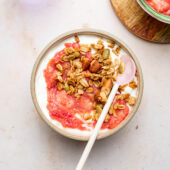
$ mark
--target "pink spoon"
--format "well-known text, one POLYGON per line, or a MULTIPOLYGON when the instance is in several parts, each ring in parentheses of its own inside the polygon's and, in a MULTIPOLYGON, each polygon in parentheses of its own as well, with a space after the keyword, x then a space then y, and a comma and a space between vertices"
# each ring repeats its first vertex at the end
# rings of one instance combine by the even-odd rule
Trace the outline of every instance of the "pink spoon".
POLYGON ((119 74, 117 78, 117 82, 114 85, 111 91, 106 103, 100 116, 89 140, 80 159, 78 164, 77 165, 76 170, 82 170, 83 167, 87 159, 90 152, 95 141, 99 131, 107 114, 111 104, 112 104, 114 98, 120 85, 124 85, 130 83, 133 79, 135 75, 136 71, 136 67, 134 62, 128 55, 124 55, 121 57, 121 61, 124 62, 125 66, 125 70, 124 70, 123 74, 119 74))

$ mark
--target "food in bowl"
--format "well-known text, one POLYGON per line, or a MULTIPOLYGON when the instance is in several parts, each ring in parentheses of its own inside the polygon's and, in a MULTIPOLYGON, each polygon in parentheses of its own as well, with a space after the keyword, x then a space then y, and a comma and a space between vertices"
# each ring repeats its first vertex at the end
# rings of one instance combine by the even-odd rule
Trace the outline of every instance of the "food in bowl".
MULTIPOLYGON (((119 60, 122 53, 121 47, 112 42, 107 42, 104 40, 99 39, 96 43, 81 43, 81 37, 75 36, 75 42, 68 42, 64 44, 65 48, 57 52, 49 62, 44 72, 44 76, 47 86, 47 108, 51 118, 61 123, 63 127, 89 131, 93 129, 107 100, 108 95, 118 74, 122 74, 126 65, 119 60)), ((133 105, 135 105, 137 94, 137 90, 138 84, 137 77, 134 77, 134 79, 131 83, 119 88, 119 91, 112 104, 102 126, 102 129, 113 129, 122 122, 129 113, 133 105)))
POLYGON ((158 12, 168 16, 170 16, 170 0, 146 0, 147 3, 154 9, 158 12))
POLYGON ((77 30, 63 35, 56 39, 43 50, 34 66, 31 82, 31 90, 34 103, 38 112, 47 123, 49 125, 58 132, 68 137, 79 140, 87 140, 91 134, 98 119, 114 82, 116 82, 117 74, 122 74, 127 64, 120 61, 120 57, 124 55, 129 55, 135 62, 137 70, 136 74, 132 82, 126 85, 120 87, 107 115, 102 127, 98 135, 98 139, 100 139, 115 133, 120 129, 126 125, 135 113, 141 101, 143 85, 141 69, 136 58, 129 49, 112 35, 91 29, 81 30, 77 30))

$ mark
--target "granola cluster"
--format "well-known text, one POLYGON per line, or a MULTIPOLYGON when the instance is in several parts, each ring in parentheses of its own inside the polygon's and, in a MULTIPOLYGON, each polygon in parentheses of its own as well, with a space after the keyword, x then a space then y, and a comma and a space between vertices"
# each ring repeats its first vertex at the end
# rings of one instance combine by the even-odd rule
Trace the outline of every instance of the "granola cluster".
MULTIPOLYGON (((116 80, 118 74, 122 74, 124 72, 125 66, 117 57, 113 62, 110 53, 110 47, 113 53, 118 56, 121 49, 120 45, 114 50, 115 43, 110 41, 108 47, 105 47, 103 41, 99 40, 96 44, 90 44, 92 45, 84 44, 80 44, 79 48, 68 47, 64 49, 64 53, 61 58, 60 62, 56 64, 57 74, 56 78, 58 90, 65 90, 67 94, 75 96, 77 100, 84 94, 94 94, 94 110, 92 115, 88 113, 83 115, 83 118, 86 120, 92 119, 97 121, 107 100, 109 94, 113 85, 116 80)), ((122 105, 117 103, 111 105, 109 112, 105 118, 105 122, 109 122, 108 121, 112 113, 116 117, 116 109, 121 110, 125 109, 125 105, 122 105)), ((130 96, 130 94, 121 94, 117 96, 116 100, 124 100, 131 106, 135 104, 136 98, 130 96)), ((136 88, 137 86, 136 82, 134 81, 128 85, 132 88, 136 88)), ((81 41, 77 35, 74 40, 78 43, 81 41)), ((118 89, 121 93, 127 85, 118 89)))

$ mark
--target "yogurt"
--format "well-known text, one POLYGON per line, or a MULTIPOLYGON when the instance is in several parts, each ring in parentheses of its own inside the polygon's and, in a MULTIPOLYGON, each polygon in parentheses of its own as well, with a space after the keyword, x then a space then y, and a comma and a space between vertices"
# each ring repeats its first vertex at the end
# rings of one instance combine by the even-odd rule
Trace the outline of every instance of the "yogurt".
MULTIPOLYGON (((65 48, 64 44, 69 42, 71 43, 75 41, 74 38, 74 36, 63 41, 59 44, 50 49, 45 55, 46 56, 42 59, 38 68, 35 80, 35 91, 38 103, 44 115, 53 125, 59 127, 57 128, 63 129, 69 133, 73 134, 74 135, 88 136, 92 133, 93 127, 88 127, 87 122, 86 120, 83 127, 87 127, 88 130, 82 130, 70 128, 66 128, 62 126, 62 125, 59 121, 55 120, 50 117, 49 111, 46 106, 47 106, 47 91, 45 79, 43 73, 44 69, 46 68, 48 63, 54 56, 56 52, 60 51, 65 48)), ((98 36, 88 35, 79 35, 80 43, 83 44, 87 44, 89 45, 94 43, 95 44, 96 44, 98 40, 102 40, 104 43, 105 47, 106 47, 110 49, 112 60, 114 61, 115 58, 120 58, 120 56, 126 54, 126 53, 122 48, 121 50, 118 56, 117 56, 113 53, 111 48, 107 47, 109 45, 108 44, 107 40, 98 36)), ((122 93, 128 93, 132 96, 137 97, 138 93, 138 88, 134 89, 133 89, 127 86, 122 93)), ((108 128, 100 130, 99 135, 113 129, 106 129, 108 128)), ((83 121, 81 117, 77 114, 76 117, 83 121)), ((138 85, 138 80, 136 76, 134 79, 138 85)), ((115 49, 119 46, 115 44, 114 49, 115 49)), ((132 107, 129 106, 130 112, 132 111, 132 107)), ((89 120, 87 121, 91 121, 93 120, 89 120)))

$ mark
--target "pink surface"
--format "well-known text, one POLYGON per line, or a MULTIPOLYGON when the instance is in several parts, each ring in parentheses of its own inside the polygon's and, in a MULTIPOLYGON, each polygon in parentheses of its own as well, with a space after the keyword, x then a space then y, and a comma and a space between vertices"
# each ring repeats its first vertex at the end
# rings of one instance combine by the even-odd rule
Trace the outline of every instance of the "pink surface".
POLYGON ((136 66, 134 62, 131 57, 130 57, 127 55, 123 55, 122 57, 121 55, 121 60, 125 65, 125 70, 123 74, 119 74, 117 78, 117 82, 119 85, 123 85, 127 84, 132 81, 135 75, 136 71, 136 66))

